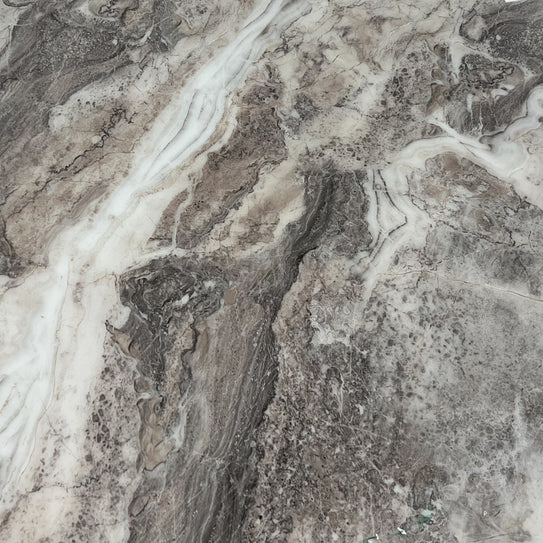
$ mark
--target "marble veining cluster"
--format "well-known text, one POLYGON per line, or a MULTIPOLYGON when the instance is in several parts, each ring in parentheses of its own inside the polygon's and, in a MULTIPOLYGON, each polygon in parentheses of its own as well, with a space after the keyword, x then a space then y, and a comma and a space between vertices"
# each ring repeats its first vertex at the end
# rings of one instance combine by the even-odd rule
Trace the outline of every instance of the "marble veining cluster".
POLYGON ((543 335, 543 4, 538 0, 243 0, 230 2, 190 0, 2 0, 0 14, 0 542, 365 543, 373 541, 417 543, 538 542, 543 532, 543 335))

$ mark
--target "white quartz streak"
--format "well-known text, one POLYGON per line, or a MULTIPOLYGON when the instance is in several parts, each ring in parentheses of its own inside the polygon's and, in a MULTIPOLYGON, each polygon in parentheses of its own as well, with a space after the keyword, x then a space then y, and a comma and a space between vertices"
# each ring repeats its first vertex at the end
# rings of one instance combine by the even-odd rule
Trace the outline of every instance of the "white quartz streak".
POLYGON ((158 118, 135 152, 132 170, 97 210, 91 210, 76 224, 60 232, 50 247, 47 267, 35 271, 20 284, 4 292, 0 304, 0 475, 1 506, 8 507, 16 496, 29 488, 32 473, 23 474, 31 456, 39 426, 45 412, 61 428, 65 447, 61 449, 54 468, 59 484, 69 485, 74 479, 80 458, 67 452, 80 450, 89 415, 86 398, 91 384, 102 368, 102 352, 105 333, 104 323, 118 302, 115 287, 115 276, 130 267, 140 257, 169 199, 161 196, 161 184, 167 174, 204 148, 225 115, 230 96, 243 82, 251 65, 260 55, 264 46, 284 28, 302 15, 307 5, 298 2, 285 8, 279 0, 259 4, 236 38, 222 50, 190 80, 158 118))
MULTIPOLYGON (((374 241, 369 253, 363 252, 353 270, 361 274, 364 279, 365 291, 362 303, 367 304, 381 273, 386 272, 393 257, 401 248, 421 246, 432 223, 430 217, 413 203, 409 193, 408 175, 417 170, 423 170, 428 159, 444 153, 452 153, 476 163, 494 176, 511 185, 517 194, 535 206, 543 210, 543 187, 540 183, 543 173, 543 154, 530 152, 528 143, 522 140, 539 127, 543 116, 543 86, 534 88, 527 101, 526 115, 513 122, 504 132, 488 138, 483 142, 469 136, 461 135, 437 118, 431 119, 432 123, 442 128, 446 135, 434 138, 423 139, 410 144, 397 155, 389 166, 381 171, 369 170, 366 191, 368 195, 368 226, 374 241)), ((318 343, 329 343, 343 339, 324 332, 316 336, 318 343)))

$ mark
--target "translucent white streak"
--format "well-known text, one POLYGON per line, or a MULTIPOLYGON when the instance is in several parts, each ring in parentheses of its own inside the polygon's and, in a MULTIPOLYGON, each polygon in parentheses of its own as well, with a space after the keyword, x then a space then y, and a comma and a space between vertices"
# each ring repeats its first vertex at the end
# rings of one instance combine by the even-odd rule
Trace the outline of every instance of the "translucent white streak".
MULTIPOLYGON (((88 416, 85 403, 90 384, 101 369, 105 321, 116 303, 115 276, 140 259, 144 247, 169 200, 161 195, 161 183, 166 175, 200 150, 210 139, 224 115, 232 92, 243 82, 251 65, 260 55, 267 39, 302 15, 305 6, 301 2, 281 12, 282 1, 273 0, 259 4, 234 41, 222 50, 190 80, 158 118, 137 149, 130 173, 102 204, 96 213, 90 212, 75 225, 61 232, 50 247, 47 268, 37 270, 20 285, 5 292, 0 302, 0 486, 4 507, 21 489, 19 480, 32 452, 39 422, 46 408, 50 416, 62 417, 63 439, 76 448, 88 416)), ((67 459, 55 461, 62 464, 62 477, 68 482, 77 466, 78 459, 64 454, 67 459)), ((189 187, 185 179, 179 191, 189 187)))

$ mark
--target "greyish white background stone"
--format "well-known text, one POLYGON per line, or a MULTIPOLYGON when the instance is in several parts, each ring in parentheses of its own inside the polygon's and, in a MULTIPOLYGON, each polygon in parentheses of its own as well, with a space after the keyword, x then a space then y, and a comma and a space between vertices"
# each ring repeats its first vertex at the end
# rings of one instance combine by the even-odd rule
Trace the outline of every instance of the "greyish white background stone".
POLYGON ((0 542, 363 543, 373 541, 417 543, 540 542, 543 532, 543 335, 541 331, 543 312, 543 3, 538 0, 358 0, 212 0, 2 0, 0 20, 0 542))

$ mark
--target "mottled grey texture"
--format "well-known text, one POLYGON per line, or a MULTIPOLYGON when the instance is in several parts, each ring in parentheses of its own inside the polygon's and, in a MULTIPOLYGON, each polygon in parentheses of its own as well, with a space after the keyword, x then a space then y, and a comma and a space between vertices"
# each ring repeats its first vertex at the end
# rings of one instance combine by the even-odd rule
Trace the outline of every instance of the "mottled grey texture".
MULTIPOLYGON (((129 543, 360 543, 374 540, 441 543, 538 541, 537 513, 543 505, 542 435, 543 201, 538 190, 543 170, 529 161, 543 150, 540 124, 514 136, 526 155, 511 153, 511 172, 502 167, 499 136, 527 114, 527 100, 543 81, 543 4, 536 0, 515 3, 431 0, 399 6, 396 1, 370 0, 363 2, 315 2, 263 52, 229 104, 218 133, 167 178, 170 197, 146 245, 115 278, 118 320, 98 323, 107 330, 101 371, 88 386, 84 446, 78 451, 73 487, 64 488, 68 512, 55 532, 17 526, 32 509, 32 498, 57 485, 48 468, 68 445, 55 429, 35 456, 40 464, 33 484, 0 519, 0 543, 17 532, 40 541, 114 541, 118 524, 129 543)), ((48 248, 62 230, 99 206, 130 169, 136 145, 179 86, 234 34, 252 4, 159 1, 3 2, 22 9, 0 59, 0 269, 11 289, 48 262, 48 248), (77 92, 88 87, 88 98, 83 105, 77 92)), ((136 197, 156 206, 151 188, 136 197)))

